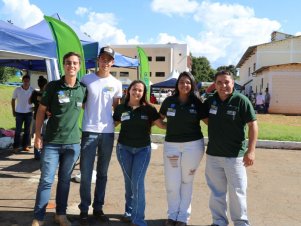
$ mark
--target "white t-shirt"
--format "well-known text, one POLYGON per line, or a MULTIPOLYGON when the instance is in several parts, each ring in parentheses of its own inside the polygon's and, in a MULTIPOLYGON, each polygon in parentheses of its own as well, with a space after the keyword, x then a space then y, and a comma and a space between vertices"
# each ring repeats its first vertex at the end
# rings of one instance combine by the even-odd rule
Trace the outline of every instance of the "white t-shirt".
POLYGON ((263 95, 262 94, 258 94, 256 97, 256 105, 260 105, 264 104, 265 100, 263 95))
POLYGON ((21 87, 23 86, 20 86, 15 89, 13 93, 12 99, 16 99, 17 105, 16 103, 15 111, 18 113, 27 113, 32 112, 32 104, 29 104, 29 99, 31 95, 34 90, 32 87, 30 87, 26 90, 21 87))
POLYGON ((111 75, 105 78, 102 78, 93 73, 84 76, 81 81, 83 83, 87 86, 88 95, 87 96, 87 100, 85 106, 82 128, 83 131, 93 132, 100 133, 114 133, 114 122, 112 116, 112 110, 113 98, 122 98, 122 83, 111 75))

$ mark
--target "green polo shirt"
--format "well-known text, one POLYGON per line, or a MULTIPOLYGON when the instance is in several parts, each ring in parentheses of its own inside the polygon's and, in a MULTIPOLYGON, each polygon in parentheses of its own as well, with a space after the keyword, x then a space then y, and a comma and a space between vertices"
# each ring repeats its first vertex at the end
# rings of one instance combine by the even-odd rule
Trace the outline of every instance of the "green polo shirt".
POLYGON ((119 134, 118 143, 132 147, 144 147, 150 145, 151 141, 150 134, 152 122, 160 118, 160 116, 157 111, 153 106, 149 105, 143 105, 135 109, 123 103, 117 106, 114 111, 113 117, 114 121, 121 122, 121 129, 119 134))
POLYGON ((167 127, 166 132, 165 141, 170 142, 186 142, 198 140, 203 138, 203 135, 201 131, 200 120, 207 117, 205 107, 199 99, 195 97, 190 97, 188 102, 183 104, 179 101, 177 96, 170 96, 164 100, 160 109, 160 113, 167 118, 167 127))
POLYGON ((242 157, 245 152, 247 147, 246 134, 245 132, 247 123, 256 120, 256 115, 252 105, 248 98, 242 94, 241 94, 236 91, 234 91, 231 96, 224 101, 221 101, 217 93, 215 93, 206 100, 206 104, 209 115, 208 128, 208 136, 209 140, 207 150, 207 154, 214 156, 229 157, 242 157))
POLYGON ((86 92, 85 86, 77 80, 74 87, 69 87, 64 83, 64 76, 59 80, 49 82, 46 87, 46 90, 43 94, 41 102, 42 105, 47 106, 47 109, 51 112, 51 116, 47 122, 46 133, 44 138, 47 143, 59 144, 69 144, 80 143, 80 135, 79 120, 78 120, 86 92))

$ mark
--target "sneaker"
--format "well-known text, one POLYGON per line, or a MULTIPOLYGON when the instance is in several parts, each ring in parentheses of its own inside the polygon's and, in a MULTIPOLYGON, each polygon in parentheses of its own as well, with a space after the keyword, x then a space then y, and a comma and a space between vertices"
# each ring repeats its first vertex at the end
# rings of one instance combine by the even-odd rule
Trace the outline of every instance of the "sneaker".
POLYGON ((176 221, 172 220, 173 219, 169 219, 165 222, 165 226, 175 226, 176 225, 176 221))
POLYGON ((61 226, 71 226, 71 224, 69 220, 68 220, 66 215, 59 215, 55 214, 54 221, 55 219, 55 222, 61 226))
POLYGON ((93 216, 94 216, 98 219, 103 222, 109 222, 109 218, 106 216, 105 215, 103 211, 104 210, 93 210, 93 216))
POLYGON ((185 222, 177 221, 175 225, 176 226, 187 226, 187 224, 185 222))
POLYGON ((19 148, 14 148, 12 151, 13 154, 16 154, 20 152, 19 148))
POLYGON ((131 221, 131 217, 126 215, 125 213, 120 219, 121 222, 126 223, 130 223, 131 221))
POLYGON ((81 212, 80 215, 80 226, 89 226, 88 215, 89 214, 85 212, 81 212))
POLYGON ((36 219, 34 219, 32 223, 32 226, 43 226, 44 225, 44 221, 40 221, 36 219))
POLYGON ((23 147, 23 151, 29 152, 30 150, 30 148, 28 147, 23 147))

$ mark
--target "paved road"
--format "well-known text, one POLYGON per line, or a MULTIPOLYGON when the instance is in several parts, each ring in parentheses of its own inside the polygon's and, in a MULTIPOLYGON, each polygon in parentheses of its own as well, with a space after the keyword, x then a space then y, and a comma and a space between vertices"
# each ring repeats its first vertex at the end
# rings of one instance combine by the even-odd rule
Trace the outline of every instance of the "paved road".
MULTIPOLYGON (((249 217, 253 226, 301 226, 301 220, 300 216, 301 210, 301 152, 292 150, 268 149, 258 149, 256 162, 254 166, 248 169, 249 181, 248 197, 249 217)), ((8 150, 0 150, 0 186, 1 190, 0 195, 0 226, 26 226, 31 225, 33 207, 39 176, 39 165, 38 161, 33 160, 33 153, 23 153, 12 156, 8 150)), ((150 166, 147 175, 146 185, 147 199, 146 217, 149 226, 163 226, 166 215, 166 197, 164 185, 162 154, 162 144, 158 144, 158 149, 153 151, 150 166)), ((111 162, 105 209, 111 220, 111 226, 125 226, 128 225, 118 221, 123 212, 124 204, 124 196, 123 179, 119 165, 114 152, 111 162)), ((194 186, 194 194, 192 206, 192 214, 190 222, 190 226, 205 226, 211 223, 210 213, 208 209, 208 203, 209 193, 204 176, 204 167, 205 159, 203 159, 200 167, 197 173, 194 186)), ((69 202, 68 214, 74 226, 78 225, 79 184, 72 181, 69 202)), ((54 209, 47 209, 46 226, 56 225, 53 220, 54 209)), ((107 225, 98 223, 94 218, 91 218, 91 226, 102 225, 107 225)), ((55 189, 53 189, 51 202, 54 203, 54 197, 55 189)), ((77 165, 74 172, 74 176, 79 172, 78 165, 77 165)))

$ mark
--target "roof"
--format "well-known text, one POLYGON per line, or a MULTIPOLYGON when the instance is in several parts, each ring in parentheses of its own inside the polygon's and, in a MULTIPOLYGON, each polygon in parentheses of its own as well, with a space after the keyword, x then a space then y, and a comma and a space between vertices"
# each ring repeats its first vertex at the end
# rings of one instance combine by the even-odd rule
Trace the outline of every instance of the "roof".
POLYGON ((250 58, 251 55, 255 53, 254 52, 257 48, 259 46, 268 45, 272 43, 278 42, 285 41, 289 39, 298 38, 300 37, 300 35, 298 36, 294 36, 288 37, 285 39, 269 42, 256 45, 248 47, 248 48, 245 52, 236 66, 236 68, 240 68, 247 59, 250 58))
POLYGON ((266 70, 267 70, 272 67, 278 66, 293 65, 301 65, 301 63, 295 62, 297 63, 292 63, 280 64, 265 66, 262 67, 254 71, 252 74, 256 76, 256 74, 257 74, 266 70))

